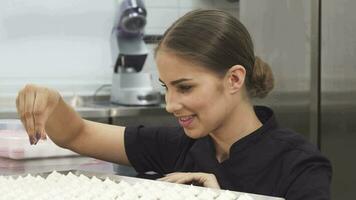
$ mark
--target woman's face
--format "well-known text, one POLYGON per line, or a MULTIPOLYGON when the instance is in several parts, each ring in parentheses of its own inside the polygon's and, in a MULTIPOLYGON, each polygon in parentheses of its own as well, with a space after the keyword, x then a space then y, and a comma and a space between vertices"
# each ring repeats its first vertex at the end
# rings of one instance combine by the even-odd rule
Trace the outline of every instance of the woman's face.
POLYGON ((224 87, 224 78, 218 77, 215 73, 210 70, 179 57, 172 53, 160 49, 157 53, 156 59, 160 80, 165 88, 166 86, 166 110, 178 118, 179 123, 184 129, 186 134, 192 138, 198 138, 203 137, 216 130, 222 125, 231 108, 229 100, 229 96, 224 87))

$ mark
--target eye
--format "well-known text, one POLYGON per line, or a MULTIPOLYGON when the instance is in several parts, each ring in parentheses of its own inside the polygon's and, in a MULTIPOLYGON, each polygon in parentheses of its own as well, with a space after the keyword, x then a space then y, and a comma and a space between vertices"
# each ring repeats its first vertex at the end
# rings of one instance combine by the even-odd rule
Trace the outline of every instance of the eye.
POLYGON ((164 90, 168 90, 167 86, 165 84, 161 84, 162 87, 166 89, 164 90))
POLYGON ((179 85, 178 88, 179 91, 185 93, 183 92, 188 92, 194 87, 190 85, 179 85))

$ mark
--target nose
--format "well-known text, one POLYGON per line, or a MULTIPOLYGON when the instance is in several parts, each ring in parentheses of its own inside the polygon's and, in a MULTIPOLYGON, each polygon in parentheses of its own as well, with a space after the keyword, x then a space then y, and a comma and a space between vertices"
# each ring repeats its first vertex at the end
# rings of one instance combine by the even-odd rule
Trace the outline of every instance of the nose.
POLYGON ((183 107, 181 103, 178 101, 178 97, 167 91, 165 95, 166 104, 166 108, 167 112, 172 113, 174 113, 178 111, 183 107))

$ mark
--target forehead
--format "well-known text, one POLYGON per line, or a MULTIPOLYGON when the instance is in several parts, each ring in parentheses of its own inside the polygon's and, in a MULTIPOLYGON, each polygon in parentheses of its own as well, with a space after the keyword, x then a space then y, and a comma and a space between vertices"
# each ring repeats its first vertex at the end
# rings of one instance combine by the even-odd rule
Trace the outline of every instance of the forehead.
POLYGON ((185 59, 173 53, 168 51, 161 50, 157 52, 156 59, 157 66, 160 78, 164 82, 182 78, 196 79, 200 77, 208 75, 209 76, 216 76, 216 74, 207 68, 194 62, 187 59, 185 59))

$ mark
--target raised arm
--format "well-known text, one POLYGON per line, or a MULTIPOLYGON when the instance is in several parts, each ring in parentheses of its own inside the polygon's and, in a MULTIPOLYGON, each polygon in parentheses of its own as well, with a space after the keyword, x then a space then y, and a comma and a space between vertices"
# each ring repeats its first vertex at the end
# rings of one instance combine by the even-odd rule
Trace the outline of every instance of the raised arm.
POLYGON ((120 164, 130 165, 125 151, 124 142, 124 135, 125 127, 115 126, 98 123, 82 119, 77 112, 65 102, 61 96, 57 91, 47 88, 34 85, 26 85, 19 93, 16 102, 17 110, 20 118, 29 136, 30 144, 36 144, 40 138, 44 139, 47 135, 59 146, 70 149, 80 154, 120 164))

